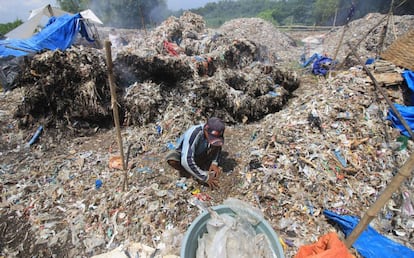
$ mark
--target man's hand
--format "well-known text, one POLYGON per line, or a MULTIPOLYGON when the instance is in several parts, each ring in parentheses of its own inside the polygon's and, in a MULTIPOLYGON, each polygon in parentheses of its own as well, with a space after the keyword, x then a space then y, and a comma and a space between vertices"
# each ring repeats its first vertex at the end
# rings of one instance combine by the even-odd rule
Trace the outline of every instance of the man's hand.
POLYGON ((218 178, 220 176, 221 172, 221 168, 218 166, 214 164, 211 164, 209 168, 209 172, 214 172, 215 176, 216 177, 218 178))
POLYGON ((219 187, 219 181, 218 177, 214 171, 209 171, 209 174, 207 182, 208 186, 213 189, 219 187))

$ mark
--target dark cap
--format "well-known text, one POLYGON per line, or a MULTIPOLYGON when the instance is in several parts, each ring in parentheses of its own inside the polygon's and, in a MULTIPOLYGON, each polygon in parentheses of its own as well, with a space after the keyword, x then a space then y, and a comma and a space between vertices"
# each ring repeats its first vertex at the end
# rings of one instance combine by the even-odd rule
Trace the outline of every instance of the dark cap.
POLYGON ((224 140, 223 133, 224 135, 225 126, 223 122, 218 118, 217 117, 213 117, 208 119, 207 123, 205 124, 205 128, 208 134, 207 139, 209 143, 215 146, 221 146, 224 144, 224 140))

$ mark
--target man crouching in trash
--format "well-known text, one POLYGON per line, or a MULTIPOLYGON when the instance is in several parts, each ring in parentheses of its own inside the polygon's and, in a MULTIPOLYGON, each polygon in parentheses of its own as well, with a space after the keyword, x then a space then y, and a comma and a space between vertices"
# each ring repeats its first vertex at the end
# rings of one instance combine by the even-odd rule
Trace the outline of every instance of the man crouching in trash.
POLYGON ((213 117, 207 120, 207 123, 193 126, 186 131, 181 138, 178 146, 176 149, 169 152, 166 157, 167 163, 175 169, 179 171, 181 177, 186 177, 193 176, 198 180, 209 185, 207 186, 214 188, 218 187, 221 170, 218 165, 218 161, 220 156, 222 147, 224 143, 224 135, 225 125, 219 118, 213 117))

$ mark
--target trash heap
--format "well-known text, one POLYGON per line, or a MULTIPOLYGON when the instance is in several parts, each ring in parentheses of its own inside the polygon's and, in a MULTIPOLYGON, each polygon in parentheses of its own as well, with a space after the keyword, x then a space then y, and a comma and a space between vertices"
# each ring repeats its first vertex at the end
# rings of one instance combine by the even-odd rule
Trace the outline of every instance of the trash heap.
MULTIPOLYGON (((280 237, 287 257, 294 256, 300 246, 315 241, 329 231, 338 231, 321 213, 325 208, 341 214, 361 216, 382 192, 413 150, 413 142, 403 136, 385 119, 389 108, 359 65, 323 78, 303 69, 292 70, 292 60, 299 60, 302 48, 293 46, 289 36, 259 41, 236 34, 236 31, 225 26, 220 31, 206 29, 201 17, 187 12, 180 18, 171 18, 152 31, 128 36, 131 41, 116 52, 114 61, 116 83, 118 84, 118 103, 121 111, 123 146, 127 157, 127 180, 124 172, 110 165, 110 159, 119 155, 113 128, 104 52, 100 50, 75 47, 64 52, 46 52, 35 56, 21 75, 21 87, 0 96, 1 256, 50 256, 84 257, 108 253, 113 249, 127 256, 143 255, 161 257, 169 255, 179 256, 181 241, 190 224, 204 210, 205 205, 214 206, 233 196, 258 208, 280 237), (203 122, 206 117, 217 114, 227 122, 222 162, 224 172, 220 179, 220 189, 212 190, 191 179, 179 179, 178 174, 166 165, 163 158, 168 150, 173 148, 181 133, 191 124, 203 122), (37 142, 28 146, 27 143, 40 124, 44 129, 37 142), (235 31, 231 37, 225 31, 235 31)), ((371 224, 378 232, 412 249, 414 232, 413 191, 414 181, 411 175, 371 224)), ((405 97, 395 82, 384 88, 394 102, 402 103, 405 97)), ((258 19, 232 21, 242 34, 244 24, 246 31, 255 31, 248 23, 257 26, 258 19)), ((324 46, 332 50, 337 46, 326 41, 324 46)), ((331 32, 332 38, 340 36, 341 31, 331 32)), ((268 30, 269 25, 263 21, 258 22, 268 30)), ((411 19, 399 20, 402 25, 411 19)))
MULTIPOLYGON (((332 58, 339 45, 337 57, 341 61, 349 54, 350 50, 347 43, 349 43, 351 47, 357 47, 357 52, 361 57, 362 59, 375 58, 383 51, 390 46, 392 42, 406 33, 414 26, 414 15, 407 15, 399 16, 391 15, 389 19, 387 15, 376 13, 371 13, 362 18, 352 21, 346 26, 342 26, 332 30, 324 35, 324 52, 319 54, 326 54, 332 58), (342 36, 343 33, 342 44, 338 45, 342 36)), ((348 62, 348 67, 359 64, 352 56, 348 59, 344 61, 348 62)))
POLYGON ((186 11, 180 18, 170 17, 154 30, 145 41, 138 43, 133 41, 118 52, 115 65, 120 83, 126 87, 125 105, 127 110, 126 118, 131 124, 140 125, 161 120, 170 113, 176 114, 193 113, 194 121, 210 116, 214 112, 227 122, 232 124, 244 121, 256 121, 268 114, 276 112, 282 108, 290 97, 292 92, 299 87, 299 81, 295 73, 286 69, 282 70, 274 64, 270 64, 268 56, 272 52, 258 42, 243 38, 210 31, 205 28, 205 23, 202 17, 186 11))

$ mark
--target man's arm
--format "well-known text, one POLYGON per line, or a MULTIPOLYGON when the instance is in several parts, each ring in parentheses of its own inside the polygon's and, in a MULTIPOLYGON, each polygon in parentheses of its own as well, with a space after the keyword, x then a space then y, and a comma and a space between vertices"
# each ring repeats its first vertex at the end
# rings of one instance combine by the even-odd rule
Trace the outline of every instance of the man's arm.
POLYGON ((203 137, 203 126, 194 126, 187 131, 184 135, 183 143, 182 148, 181 163, 184 169, 198 179, 202 181, 207 182, 209 177, 208 172, 203 170, 196 164, 195 159, 195 151, 197 142, 200 140, 200 137, 203 137))

